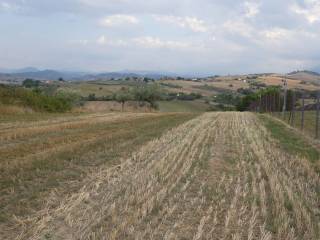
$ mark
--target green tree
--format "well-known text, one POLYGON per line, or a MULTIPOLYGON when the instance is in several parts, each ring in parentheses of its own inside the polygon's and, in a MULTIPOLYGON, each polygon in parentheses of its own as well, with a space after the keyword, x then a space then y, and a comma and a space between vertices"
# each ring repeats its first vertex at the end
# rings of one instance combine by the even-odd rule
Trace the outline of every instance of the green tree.
POLYGON ((124 106, 126 102, 132 100, 132 96, 128 88, 122 87, 119 91, 115 93, 113 99, 114 97, 114 100, 120 103, 121 103, 122 107, 122 113, 124 110, 124 106))
POLYGON ((143 84, 134 88, 133 91, 134 100, 139 101, 140 105, 143 102, 149 102, 152 108, 157 108, 157 101, 160 100, 162 95, 161 90, 158 84, 143 84))
POLYGON ((38 80, 29 79, 25 79, 22 84, 24 87, 28 88, 39 87, 40 85, 40 81, 38 80))
POLYGON ((88 95, 88 101, 96 101, 97 100, 96 97, 95 93, 92 93, 88 95))

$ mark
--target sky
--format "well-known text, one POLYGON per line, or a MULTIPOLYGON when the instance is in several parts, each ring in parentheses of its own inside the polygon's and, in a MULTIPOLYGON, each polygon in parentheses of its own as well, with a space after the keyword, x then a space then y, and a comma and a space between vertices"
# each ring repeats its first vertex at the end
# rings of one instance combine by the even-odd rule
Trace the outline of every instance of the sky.
POLYGON ((246 1, 234 0, 65 0, 0 0, 0 68, 18 68, 30 66, 39 68, 80 71, 119 71, 124 70, 157 71, 190 74, 223 74, 273 72, 281 73, 301 69, 320 69, 320 0, 250 0, 246 1))

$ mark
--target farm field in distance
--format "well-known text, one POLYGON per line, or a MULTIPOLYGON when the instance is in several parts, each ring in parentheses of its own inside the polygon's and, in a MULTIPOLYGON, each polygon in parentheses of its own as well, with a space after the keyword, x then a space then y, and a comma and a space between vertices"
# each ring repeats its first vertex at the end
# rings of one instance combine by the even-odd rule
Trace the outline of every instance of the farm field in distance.
POLYGON ((291 139, 291 133, 284 139, 274 135, 273 127, 278 126, 283 132, 287 131, 287 125, 276 126, 277 120, 270 117, 253 113, 223 112, 208 113, 116 113, 38 114, 28 118, 13 116, 1 119, 0 126, 1 155, 0 197, 0 239, 259 239, 263 240, 280 239, 320 239, 319 149, 304 140, 305 148, 301 151, 301 142, 291 139))

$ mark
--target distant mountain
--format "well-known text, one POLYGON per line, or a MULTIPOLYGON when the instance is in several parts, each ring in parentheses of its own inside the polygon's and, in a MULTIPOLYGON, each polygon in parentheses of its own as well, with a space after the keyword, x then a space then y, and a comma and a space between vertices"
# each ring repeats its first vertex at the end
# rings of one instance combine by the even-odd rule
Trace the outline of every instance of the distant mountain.
POLYGON ((32 67, 27 67, 25 68, 12 70, 8 73, 26 73, 37 72, 41 71, 39 69, 32 67))
POLYGON ((36 79, 41 80, 57 80, 60 78, 67 80, 85 81, 92 80, 99 80, 103 79, 104 80, 117 79, 131 77, 146 77, 155 79, 159 79, 166 76, 172 77, 177 75, 173 74, 161 73, 154 72, 142 71, 128 71, 112 72, 98 73, 76 72, 72 72, 52 70, 39 70, 35 68, 29 67, 21 69, 13 70, 3 71, 2 72, 0 68, 0 80, 11 80, 22 81, 28 78, 36 79))
POLYGON ((125 71, 121 71, 118 73, 128 74, 132 74, 137 76, 141 76, 155 79, 159 79, 165 77, 177 77, 178 75, 179 74, 169 72, 165 72, 151 71, 145 71, 127 70, 123 70, 125 71))
POLYGON ((317 72, 306 70, 302 70, 304 71, 295 71, 288 74, 287 73, 288 78, 295 80, 303 81, 311 83, 319 84, 320 82, 320 74, 317 72))
POLYGON ((32 67, 25 67, 27 68, 15 69, 10 69, 4 68, 0 68, 0 73, 12 74, 17 73, 31 72, 35 72, 40 71, 39 69, 32 67))
POLYGON ((14 77, 27 78, 32 78, 42 80, 56 80, 60 78, 63 78, 69 80, 78 77, 82 76, 85 74, 70 72, 63 72, 52 70, 41 70, 43 71, 39 71, 23 72, 16 73, 10 74, 14 77))
POLYGON ((317 73, 320 74, 320 66, 316 67, 315 66, 312 70, 312 71, 317 73))
POLYGON ((301 71, 294 71, 288 74, 289 75, 304 74, 318 76, 320 76, 320 74, 318 72, 314 71, 307 70, 303 70, 301 71))

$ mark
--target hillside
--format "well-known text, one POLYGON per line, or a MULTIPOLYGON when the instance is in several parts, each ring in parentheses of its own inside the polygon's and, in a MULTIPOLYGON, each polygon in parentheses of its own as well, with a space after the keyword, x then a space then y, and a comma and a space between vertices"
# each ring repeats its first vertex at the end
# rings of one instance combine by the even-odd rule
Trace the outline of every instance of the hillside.
POLYGON ((308 71, 297 71, 288 74, 288 78, 291 79, 296 80, 303 81, 311 83, 316 83, 320 85, 320 74, 316 72, 308 71))
MULTIPOLYGON (((165 73, 149 72, 138 71, 136 72, 128 72, 124 71, 116 72, 89 73, 85 72, 60 71, 54 70, 37 70, 39 69, 29 67, 29 68, 18 69, 9 71, 9 70, 2 72, 0 70, 0 80, 11 80, 22 81, 27 78, 31 78, 39 80, 57 80, 62 77, 64 80, 77 81, 84 81, 107 80, 116 79, 133 78, 144 78, 144 77, 148 78, 159 79, 165 76, 165 73)), ((174 76, 174 74, 171 75, 174 76)))

